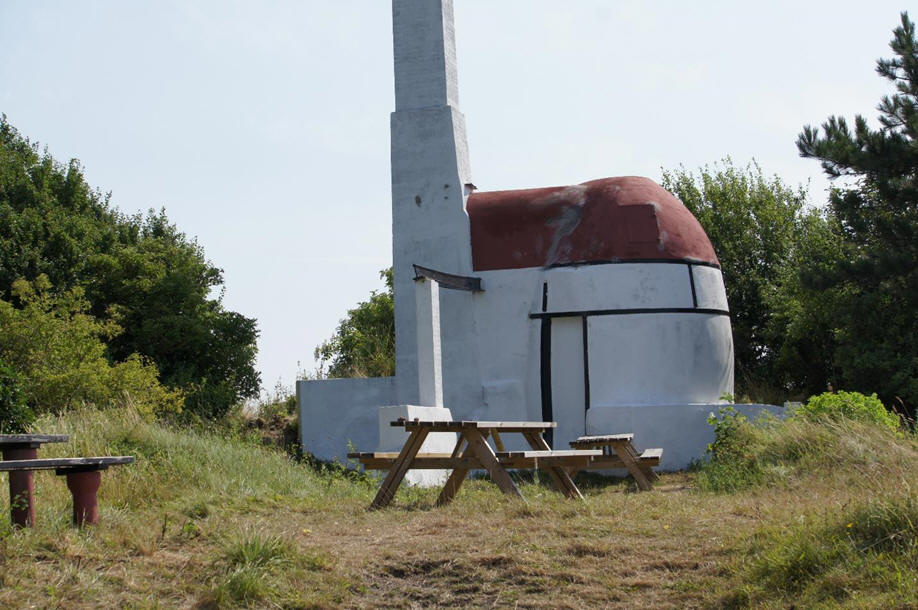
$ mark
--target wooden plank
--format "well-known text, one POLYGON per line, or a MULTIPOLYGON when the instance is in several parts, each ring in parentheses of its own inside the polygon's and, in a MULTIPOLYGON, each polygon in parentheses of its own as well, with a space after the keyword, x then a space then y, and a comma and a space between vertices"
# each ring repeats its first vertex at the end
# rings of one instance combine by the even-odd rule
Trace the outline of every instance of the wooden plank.
POLYGON ((463 449, 463 445, 467 446, 467 440, 464 435, 465 434, 460 433, 455 446, 451 454, 451 457, 455 457, 459 456, 462 449, 463 449))
MULTIPOLYGON (((548 471, 556 488, 565 495, 571 498, 583 499, 583 496, 573 481, 567 469, 567 467, 557 466, 548 466, 548 471)), ((551 449, 543 437, 541 433, 535 432, 524 433, 524 436, 534 450, 539 451, 551 451, 551 449)))
POLYGON ((517 487, 510 477, 504 466, 498 461, 493 451, 486 441, 484 437, 478 430, 467 430, 466 433, 469 444, 469 450, 477 457, 481 464, 488 472, 492 479, 505 494, 514 496, 522 499, 522 495, 517 487))
MULTIPOLYGON (((359 460, 366 459, 389 459, 393 460, 397 458, 400 452, 359 452, 357 453, 348 453, 347 456, 350 459, 355 459, 359 460)), ((415 457, 415 459, 427 458, 448 458, 452 457, 451 454, 445 453, 418 453, 415 457)))
POLYGON ((371 510, 382 508, 390 503, 409 468, 413 459, 419 451, 428 434, 428 430, 423 427, 413 430, 388 473, 370 507, 371 510))
POLYGON ((641 490, 647 491, 652 489, 651 479, 652 475, 649 477, 644 468, 639 466, 635 451, 630 441, 626 444, 622 443, 611 443, 617 455, 634 478, 637 485, 641 490))
POLYGON ((557 426, 556 422, 517 422, 495 421, 481 421, 461 420, 453 421, 407 420, 401 419, 389 423, 395 427, 404 427, 408 430, 425 428, 433 432, 460 432, 467 429, 488 430, 496 430, 510 432, 543 431, 557 426))
MULTIPOLYGON (((416 470, 430 469, 434 470, 440 469, 449 470, 459 468, 477 469, 481 467, 475 457, 468 457, 443 455, 442 457, 431 457, 417 456, 412 460, 409 470, 416 470)), ((390 470, 395 463, 397 458, 370 458, 360 461, 366 470, 390 470)))
POLYGON ((534 458, 539 459, 557 457, 557 458, 570 457, 581 457, 585 458, 598 457, 603 455, 602 450, 547 450, 509 451, 496 452, 497 458, 534 458))
MULTIPOLYGON (((452 471, 438 497, 436 504, 439 506, 445 505, 452 501, 461 486, 467 477, 470 467, 459 465, 454 465, 452 471)), ((473 453, 470 451, 468 439, 463 431, 459 436, 455 446, 451 455, 451 459, 467 459, 473 453)))
POLYGON ((21 445, 31 445, 38 446, 41 444, 66 442, 70 439, 68 435, 29 434, 28 434, 4 434, 0 436, 0 448, 21 445))
POLYGON ((575 440, 569 443, 571 447, 588 445, 593 444, 599 445, 617 441, 633 441, 634 433, 625 433, 623 434, 589 436, 582 436, 575 440))
POLYGON ((0 471, 60 470, 87 469, 95 468, 102 469, 116 465, 128 464, 134 462, 134 456, 106 456, 104 457, 58 458, 15 460, 0 461, 0 471))
MULTIPOLYGON (((583 469, 598 470, 627 469, 625 465, 617 455, 608 456, 610 457, 605 456, 591 460, 583 469)), ((642 468, 647 467, 654 467, 659 465, 661 459, 654 457, 642 458, 637 462, 642 468)), ((653 473, 655 478, 655 473, 653 473)))
POLYGON ((499 433, 497 429, 491 431, 491 434, 494 440, 496 449, 501 452, 505 451, 505 448, 499 433))
POLYGON ((650 448, 643 451, 639 457, 639 458, 642 461, 656 460, 658 464, 662 458, 663 450, 662 448, 650 448))
POLYGON ((522 469, 543 468, 550 471, 553 468, 575 468, 576 470, 589 468, 594 458, 590 456, 563 456, 553 457, 550 456, 541 458, 532 457, 498 458, 498 460, 505 468, 522 469))

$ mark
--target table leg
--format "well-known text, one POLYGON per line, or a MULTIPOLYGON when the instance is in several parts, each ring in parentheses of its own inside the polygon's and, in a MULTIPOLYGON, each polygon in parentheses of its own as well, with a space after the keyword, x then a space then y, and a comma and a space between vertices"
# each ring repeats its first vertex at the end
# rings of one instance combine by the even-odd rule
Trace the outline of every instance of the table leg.
POLYGON ((484 436, 476 429, 470 429, 465 432, 468 438, 469 448, 481 464, 489 473, 492 479, 505 494, 512 495, 517 497, 523 499, 522 495, 517 487, 510 477, 506 469, 498 461, 494 452, 488 444, 484 436))
MULTIPOLYGON (((24 527, 29 527, 35 524, 35 512, 33 499, 34 491, 33 471, 10 471, 9 476, 9 483, 11 514, 12 523, 17 526, 24 527)), ((3 460, 16 460, 35 459, 39 456, 37 448, 17 448, 3 450, 3 460)))
MULTIPOLYGON (((468 474, 469 468, 454 468, 446 482, 437 500, 437 505, 442 506, 447 504, 452 501, 468 474)), ((465 457, 468 452, 468 442, 463 431, 458 437, 457 442, 451 455, 452 459, 460 456, 465 457), (465 444, 465 451, 462 450, 465 444)))
POLYGON ((428 433, 427 428, 416 428, 410 435, 397 458, 390 469, 370 507, 371 510, 387 506, 393 498, 398 487, 409 469, 414 458, 419 451, 428 433))
MULTIPOLYGON (((572 479, 570 474, 563 468, 559 466, 548 467, 547 470, 556 488, 567 497, 582 500, 583 496, 572 479)), ((533 450, 550 450, 550 447, 540 433, 536 432, 528 432, 523 434, 533 450)))
POLYGON ((73 522, 78 528, 84 525, 94 525, 98 523, 99 516, 97 494, 101 481, 101 470, 66 473, 66 479, 68 488, 71 492, 73 500, 73 522))
POLYGON ((636 453, 630 441, 626 442, 617 442, 612 444, 613 449, 619 458, 634 478, 637 485, 641 490, 647 491, 652 489, 652 484, 635 458, 636 453))

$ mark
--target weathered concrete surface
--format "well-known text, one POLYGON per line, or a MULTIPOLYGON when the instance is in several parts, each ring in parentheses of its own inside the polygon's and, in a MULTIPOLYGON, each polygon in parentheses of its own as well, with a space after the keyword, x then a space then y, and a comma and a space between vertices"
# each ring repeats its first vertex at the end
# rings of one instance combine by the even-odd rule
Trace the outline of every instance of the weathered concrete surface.
POLYGON ((378 445, 378 406, 395 403, 395 377, 378 378, 335 379, 298 381, 296 387, 303 449, 324 460, 335 460, 344 463, 350 446, 359 451, 366 451, 378 445))

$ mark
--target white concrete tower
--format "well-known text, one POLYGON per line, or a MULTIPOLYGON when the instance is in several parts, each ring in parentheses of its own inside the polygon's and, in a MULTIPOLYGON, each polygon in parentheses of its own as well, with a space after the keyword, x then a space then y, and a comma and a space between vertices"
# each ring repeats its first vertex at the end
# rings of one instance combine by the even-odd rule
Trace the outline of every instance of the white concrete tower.
MULTIPOLYGON (((470 182, 470 176, 464 118, 458 109, 458 89, 452 0, 393 0, 393 25, 396 109, 391 116, 391 148, 394 286, 396 327, 396 400, 402 404, 417 404, 419 399, 415 289, 413 264, 452 274, 469 275, 472 269, 469 221, 465 206, 467 194, 464 185, 470 182)), ((445 295, 441 306, 449 310, 457 309, 462 296, 450 298, 445 295)))

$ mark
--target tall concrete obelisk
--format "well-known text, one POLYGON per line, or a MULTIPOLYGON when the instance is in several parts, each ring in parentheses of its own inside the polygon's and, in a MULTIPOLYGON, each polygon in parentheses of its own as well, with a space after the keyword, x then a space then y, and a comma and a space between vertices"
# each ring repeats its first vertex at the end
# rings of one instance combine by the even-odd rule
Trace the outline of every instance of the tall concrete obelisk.
MULTIPOLYGON (((396 395, 400 404, 418 404, 419 398, 414 264, 453 274, 469 275, 472 270, 469 222, 465 207, 467 195, 464 185, 470 182, 470 175, 464 118, 458 109, 458 92, 454 25, 452 0, 393 0, 393 24, 396 110, 391 114, 391 149, 394 283, 396 330, 396 395)), ((453 309, 448 300, 444 299, 443 306, 453 309)))

